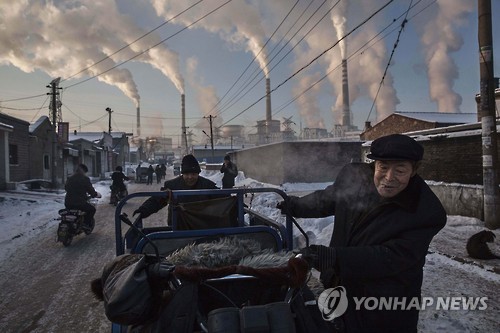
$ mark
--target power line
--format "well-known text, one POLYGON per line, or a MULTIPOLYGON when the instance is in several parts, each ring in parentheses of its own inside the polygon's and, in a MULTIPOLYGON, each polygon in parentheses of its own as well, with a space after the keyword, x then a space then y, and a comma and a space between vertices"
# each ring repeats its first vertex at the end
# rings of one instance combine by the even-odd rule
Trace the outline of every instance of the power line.
POLYGON ((369 118, 374 107, 380 91, 386 76, 389 67, 396 49, 399 43, 400 37, 405 26, 408 21, 407 20, 408 14, 411 8, 412 8, 412 4, 413 0, 411 0, 402 23, 401 24, 396 41, 393 46, 388 62, 386 66, 380 82, 375 96, 372 103, 370 110, 367 117, 366 122, 369 118))
MULTIPOLYGON (((356 26, 332 45, 326 49, 317 56, 315 57, 308 63, 299 69, 286 79, 268 93, 274 92, 298 74, 308 67, 317 60, 333 48, 350 35, 355 31, 365 24, 381 11, 386 8, 386 7, 395 0, 389 0, 389 1, 356 26)), ((222 126, 233 120, 248 110, 259 102, 267 96, 267 94, 259 98, 259 99, 255 102, 221 125, 222 126)))
POLYGON ((0 102, 9 102, 23 100, 35 98, 43 96, 46 96, 46 93, 43 94, 37 95, 36 95, 25 97, 18 98, 6 100, 0 100, 0 102))
POLYGON ((62 80, 63 81, 69 80, 70 79, 81 73, 110 58, 114 55, 118 53, 127 48, 138 41, 149 35, 186 12, 194 7, 203 1, 204 0, 199 0, 199 1, 195 3, 179 13, 169 19, 158 26, 139 37, 133 41, 127 44, 121 48, 112 53, 113 54, 108 55, 100 60, 89 66, 72 75, 67 78, 62 80))
POLYGON ((233 0, 228 0, 222 4, 188 25, 166 38, 157 43, 150 47, 140 52, 134 56, 122 62, 115 65, 107 70, 92 76, 82 81, 76 83, 65 88, 66 89, 73 87, 77 85, 82 84, 88 81, 106 73, 132 60, 138 57, 161 44, 177 35, 183 31, 189 28, 210 15, 217 11, 233 0))
POLYGON ((262 46, 257 55, 256 54, 244 70, 227 91, 219 100, 213 107, 210 111, 210 113, 215 109, 228 94, 235 86, 237 83, 243 76, 254 62, 257 58, 258 56, 271 40, 272 38, 276 33, 296 6, 300 0, 297 0, 295 3, 271 35, 267 40, 263 46, 262 46))
MULTIPOLYGON (((273 71, 275 67, 281 63, 302 41, 326 16, 341 0, 338 0, 321 18, 292 48, 279 60, 277 64, 273 65, 269 71, 269 73, 273 71)), ((232 104, 226 106, 220 113, 224 112, 235 104, 239 101, 251 91, 262 81, 263 77, 262 77, 249 88, 246 93, 241 96, 234 101, 235 97, 231 100, 232 104)), ((294 38, 297 33, 307 24, 318 11, 326 2, 326 0, 324 0, 321 4, 309 17, 296 32, 289 40, 290 42, 294 38)), ((248 87, 251 83, 253 81, 258 77, 258 73, 239 91, 241 92, 248 87)), ((286 42, 281 48, 276 55, 280 53, 289 42, 286 42)), ((267 67, 271 61, 276 57, 274 56, 271 60, 266 66, 267 67)))

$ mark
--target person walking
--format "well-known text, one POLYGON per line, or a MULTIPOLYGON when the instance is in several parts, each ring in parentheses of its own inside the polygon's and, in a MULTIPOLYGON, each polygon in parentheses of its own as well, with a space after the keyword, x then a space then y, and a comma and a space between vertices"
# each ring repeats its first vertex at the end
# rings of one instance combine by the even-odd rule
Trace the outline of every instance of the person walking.
POLYGON ((447 217, 442 204, 422 178, 417 174, 424 152, 423 147, 411 137, 395 133, 372 141, 369 157, 374 163, 354 163, 346 165, 339 173, 334 184, 303 197, 291 197, 277 204, 282 212, 298 217, 314 218, 335 215, 334 229, 329 246, 312 245, 300 251, 314 268, 321 272, 320 278, 326 288, 343 287, 348 301, 346 311, 342 316, 332 319, 339 332, 417 332, 418 306, 409 306, 411 302, 420 302, 425 259, 431 240, 445 225, 447 217), (392 308, 371 309, 356 305, 362 297, 375 299, 380 302, 389 297, 399 305, 392 308))
POLYGON ((220 172, 223 173, 222 184, 222 188, 224 189, 229 188, 233 188, 235 184, 235 178, 236 178, 238 174, 238 170, 236 164, 232 162, 229 155, 224 156, 224 160, 223 164, 220 169, 220 172))
POLYGON ((157 164, 155 168, 155 172, 157 184, 160 184, 162 177, 162 172, 161 168, 159 164, 157 164))
POLYGON ((95 198, 101 198, 101 194, 96 191, 91 183, 90 178, 85 174, 89 171, 85 164, 79 164, 76 169, 73 175, 68 178, 65 184, 66 195, 65 196, 65 207, 68 209, 75 209, 83 211, 86 213, 84 217, 85 225, 89 227, 96 212, 96 208, 88 202, 88 196, 95 198))
POLYGON ((147 185, 152 185, 153 179, 154 169, 152 165, 149 165, 147 172, 147 185))

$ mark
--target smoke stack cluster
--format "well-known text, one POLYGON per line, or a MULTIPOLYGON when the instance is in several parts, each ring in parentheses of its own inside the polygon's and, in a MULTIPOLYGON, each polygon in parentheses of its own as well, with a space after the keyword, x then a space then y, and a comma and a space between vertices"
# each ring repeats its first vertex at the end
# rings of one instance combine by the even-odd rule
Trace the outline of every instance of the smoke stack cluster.
POLYGON ((137 128, 137 135, 139 138, 141 134, 140 117, 140 108, 138 105, 137 110, 137 116, 136 120, 137 128))
POLYGON ((345 127, 351 127, 351 122, 349 102, 348 78, 347 63, 346 59, 343 59, 342 62, 342 98, 343 105, 342 116, 342 120, 341 124, 345 127))

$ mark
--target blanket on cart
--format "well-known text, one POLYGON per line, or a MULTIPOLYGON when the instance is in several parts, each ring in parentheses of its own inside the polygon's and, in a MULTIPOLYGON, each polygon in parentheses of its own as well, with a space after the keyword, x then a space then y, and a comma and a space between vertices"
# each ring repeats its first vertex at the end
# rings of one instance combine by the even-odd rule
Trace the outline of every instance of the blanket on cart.
MULTIPOLYGON (((322 290, 321 283, 309 274, 307 262, 300 258, 295 258, 293 253, 284 251, 274 252, 270 249, 262 249, 257 241, 250 239, 245 239, 234 237, 225 237, 215 241, 203 243, 194 243, 177 250, 161 260, 173 267, 171 276, 156 277, 152 277, 148 267, 152 264, 143 254, 132 254, 119 256, 104 267, 101 277, 92 281, 91 288, 95 296, 104 303, 106 315, 111 321, 124 325, 139 325, 156 321, 160 315, 175 299, 174 294, 187 294, 194 297, 200 282, 233 274, 239 274, 253 276, 265 281, 270 285, 282 285, 296 288, 308 284, 312 290, 322 290), (182 281, 183 287, 182 292, 169 289, 169 285, 167 280, 173 278, 182 281)), ((192 303, 184 300, 182 306, 192 303)), ((171 308, 179 309, 182 305, 177 305, 171 308)))

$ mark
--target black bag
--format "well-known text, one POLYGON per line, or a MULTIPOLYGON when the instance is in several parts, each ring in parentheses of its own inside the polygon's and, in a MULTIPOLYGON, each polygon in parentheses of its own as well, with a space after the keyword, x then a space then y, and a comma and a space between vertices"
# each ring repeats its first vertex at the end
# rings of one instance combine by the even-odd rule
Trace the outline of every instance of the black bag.
POLYGON ((102 279, 105 313, 108 319, 113 322, 124 325, 140 324, 152 319, 156 316, 161 297, 160 293, 153 290, 149 280, 147 271, 148 263, 145 255, 123 255, 118 257, 105 268, 102 279))

